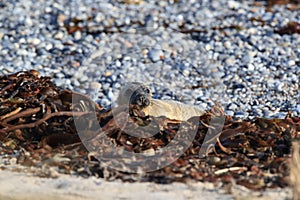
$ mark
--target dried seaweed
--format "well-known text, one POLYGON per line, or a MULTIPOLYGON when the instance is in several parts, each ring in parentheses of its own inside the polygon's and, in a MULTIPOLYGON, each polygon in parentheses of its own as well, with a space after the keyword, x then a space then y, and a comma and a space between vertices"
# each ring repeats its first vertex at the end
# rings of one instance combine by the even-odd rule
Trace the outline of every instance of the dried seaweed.
POLYGON ((275 30, 275 33, 277 33, 281 35, 288 34, 300 34, 300 23, 298 22, 290 21, 292 22, 290 22, 285 26, 277 30, 275 30))
MULTIPOLYGON (((84 95, 61 89, 55 86, 48 77, 38 77, 37 71, 28 71, 0 77, 0 155, 13 156, 17 152, 17 163, 27 166, 35 166, 44 170, 43 175, 48 177, 53 166, 59 173, 101 177, 110 180, 120 179, 124 181, 153 181, 159 183, 168 183, 176 181, 184 182, 189 181, 209 181, 217 184, 221 182, 225 186, 230 188, 235 183, 245 186, 251 189, 260 189, 278 187, 284 187, 288 185, 289 167, 289 162, 291 155, 291 145, 293 140, 298 138, 300 133, 300 118, 288 116, 284 119, 268 119, 258 118, 251 120, 232 119, 232 117, 225 115, 221 107, 217 105, 201 117, 195 117, 185 122, 181 122, 160 117, 145 116, 139 109, 133 106, 130 107, 130 118, 123 118, 128 115, 126 109, 122 107, 115 108, 114 112, 110 109, 104 110, 84 95), (78 135, 74 122, 74 117, 79 117, 87 124, 92 124, 89 118, 90 114, 96 116, 96 123, 103 128, 96 130, 90 130, 87 134, 92 144, 106 146, 102 136, 107 136, 117 146, 136 153, 143 152, 148 152, 150 157, 154 151, 164 147, 178 135, 179 127, 185 132, 180 140, 185 141, 191 140, 189 130, 195 130, 196 134, 187 150, 173 163, 160 169, 141 175, 127 172, 124 164, 124 171, 119 171, 108 167, 114 160, 97 160, 98 151, 87 151, 78 135), (209 130, 216 127, 209 121, 216 116, 225 116, 225 123, 223 129, 208 139, 215 141, 214 145, 210 145, 204 140, 209 130), (148 138, 148 131, 137 132, 138 136, 133 136, 126 133, 126 128, 131 130, 140 126, 149 126, 148 130, 159 129, 158 133, 148 138), (199 156, 200 148, 207 145, 205 157, 199 156), (116 113, 123 124, 121 128, 116 124, 115 117, 116 113), (84 106, 95 105, 94 111, 85 111, 84 106), (82 101, 74 101, 74 97, 83 100, 86 104, 82 106, 82 101), (44 171, 49 168, 49 173, 44 171)), ((165 159, 171 159, 167 154, 165 159)), ((122 170, 123 165, 119 163, 122 170)))
POLYGON ((267 6, 271 7, 269 6, 279 5, 294 4, 300 4, 300 1, 298 0, 266 0, 267 4, 267 6))

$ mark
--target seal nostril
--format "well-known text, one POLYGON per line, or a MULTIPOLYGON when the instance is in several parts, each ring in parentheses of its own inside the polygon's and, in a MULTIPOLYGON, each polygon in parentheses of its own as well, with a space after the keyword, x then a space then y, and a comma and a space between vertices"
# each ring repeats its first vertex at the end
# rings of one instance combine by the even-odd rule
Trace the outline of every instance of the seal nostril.
POLYGON ((140 106, 143 107, 145 107, 149 105, 150 103, 148 98, 144 95, 137 95, 135 99, 135 103, 140 106))
POLYGON ((145 98, 142 94, 139 99, 140 99, 141 105, 144 105, 145 99, 145 98))
POLYGON ((148 105, 148 99, 144 96, 143 95, 141 99, 143 104, 144 105, 148 105))

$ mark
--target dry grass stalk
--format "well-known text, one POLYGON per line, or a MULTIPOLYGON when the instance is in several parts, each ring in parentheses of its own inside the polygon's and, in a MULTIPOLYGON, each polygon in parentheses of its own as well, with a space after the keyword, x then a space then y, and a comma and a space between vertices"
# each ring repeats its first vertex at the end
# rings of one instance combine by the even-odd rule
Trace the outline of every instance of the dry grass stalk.
POLYGON ((290 166, 290 171, 291 169, 290 175, 290 179, 291 185, 293 188, 293 199, 296 200, 300 199, 300 142, 299 140, 294 142, 293 143, 292 147, 293 149, 292 158, 290 166))

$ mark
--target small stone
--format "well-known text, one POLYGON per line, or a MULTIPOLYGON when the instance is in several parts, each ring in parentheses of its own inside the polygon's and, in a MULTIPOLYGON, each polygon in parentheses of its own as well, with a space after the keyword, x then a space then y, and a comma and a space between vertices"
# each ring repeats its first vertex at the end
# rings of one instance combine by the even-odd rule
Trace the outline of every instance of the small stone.
POLYGON ((65 77, 65 75, 63 73, 59 72, 60 73, 56 73, 55 76, 55 77, 60 79, 65 77))
POLYGON ((102 85, 101 83, 97 82, 91 82, 90 84, 90 88, 94 90, 99 89, 101 89, 102 85))
POLYGON ((53 47, 54 46, 50 43, 48 43, 45 47, 46 50, 48 51, 52 49, 53 47))
POLYGON ((92 35, 87 35, 84 39, 86 40, 84 41, 91 42, 89 43, 93 42, 94 39, 92 35))
POLYGON ((33 38, 32 43, 34 45, 39 45, 41 42, 39 38, 33 38))
POLYGON ((271 12, 265 12, 262 17, 262 21, 268 21, 272 19, 273 13, 271 12))
POLYGON ((245 118, 247 115, 243 112, 237 111, 239 112, 235 112, 235 117, 240 118, 245 118))
POLYGON ((28 51, 27 51, 24 49, 19 49, 18 52, 19 55, 23 55, 24 56, 28 55, 28 51))
POLYGON ((118 82, 116 82, 113 87, 116 89, 120 89, 121 88, 121 84, 118 82))
POLYGON ((247 54, 243 56, 241 60, 244 64, 247 64, 252 62, 253 61, 253 57, 251 55, 247 54))
POLYGON ((164 56, 164 54, 162 50, 160 49, 152 49, 148 52, 148 56, 152 62, 156 62, 162 60, 164 56))
POLYGON ((26 42, 25 38, 20 38, 19 43, 22 44, 26 43, 26 42))
MULTIPOLYGON (((70 86, 71 84, 71 80, 69 79, 65 79, 65 85, 70 86)), ((73 88, 68 88, 71 89, 73 88)), ((71 87, 72 87, 72 86, 71 85, 71 87)))
POLYGON ((76 40, 80 40, 81 38, 81 31, 76 31, 74 34, 74 39, 76 40))
POLYGON ((115 75, 113 73, 110 77, 113 82, 116 82, 117 80, 117 76, 115 75))
POLYGON ((80 62, 76 61, 72 61, 71 64, 72 67, 79 67, 80 66, 80 62))
POLYGON ((52 8, 50 7, 46 7, 45 10, 46 13, 48 13, 52 12, 52 8))
POLYGON ((226 111, 226 115, 230 116, 234 116, 234 111, 228 110, 226 111))
POLYGON ((80 86, 80 82, 76 79, 72 79, 71 82, 71 84, 75 86, 75 87, 79 87, 80 86))
POLYGON ((210 44, 206 44, 205 47, 206 50, 209 51, 212 49, 211 45, 210 44))
POLYGON ((107 100, 109 99, 104 98, 100 100, 100 105, 104 107, 109 107, 107 106, 111 105, 111 101, 107 100))
MULTIPOLYGON (((251 27, 247 30, 250 35, 254 35, 257 34, 258 31, 257 28, 251 27)), ((251 38, 255 40, 255 37, 251 38)))
POLYGON ((235 110, 239 107, 234 103, 231 103, 228 107, 229 110, 235 110))
POLYGON ((26 17, 25 22, 26 25, 28 26, 32 26, 33 24, 32 19, 30 17, 26 17))
POLYGON ((297 105, 296 110, 296 112, 300 113, 300 105, 297 105))
POLYGON ((248 70, 252 71, 255 70, 255 66, 251 63, 247 65, 248 70))
POLYGON ((262 109, 263 111, 263 116, 267 118, 271 117, 272 115, 272 114, 268 108, 264 108, 262 109))
POLYGON ((248 54, 250 56, 253 58, 254 57, 257 55, 257 51, 249 51, 248 54))
POLYGON ((56 43, 54 47, 60 50, 63 50, 64 49, 64 45, 61 43, 56 43))
POLYGON ((100 23, 102 20, 103 22, 104 16, 101 12, 97 12, 97 14, 95 18, 94 17, 95 22, 100 23))
POLYGON ((64 37, 64 33, 61 31, 57 32, 54 36, 54 38, 60 40, 64 37))
POLYGON ((62 79, 55 79, 54 81, 57 86, 59 87, 63 86, 65 81, 62 79))
POLYGON ((276 112, 278 113, 274 113, 272 116, 272 118, 275 118, 282 119, 286 118, 287 112, 276 112))
POLYGON ((1 41, 5 34, 2 32, 0 32, 0 41, 1 41))
MULTIPOLYGON (((30 38, 26 41, 29 43, 34 44, 32 45, 36 45, 40 44, 41 40, 40 42, 40 39, 36 38, 30 38)), ((19 41, 23 43, 25 42, 21 41, 19 41)))
POLYGON ((110 71, 106 71, 105 74, 106 77, 108 77, 112 75, 112 72, 110 71))
POLYGON ((228 2, 228 7, 231 9, 238 9, 240 7, 240 3, 236 1, 232 0, 231 0, 229 1, 228 2))
POLYGON ((122 63, 118 60, 116 61, 115 62, 116 67, 121 67, 122 65, 122 63))
POLYGON ((107 96, 112 102, 115 102, 117 98, 117 96, 110 90, 109 89, 107 96))
POLYGON ((182 72, 185 77, 188 77, 190 73, 189 70, 185 69, 184 68, 183 72, 182 72))
POLYGON ((230 57, 225 60, 226 65, 233 65, 235 63, 235 59, 232 57, 230 57))
POLYGON ((57 18, 57 22, 60 26, 64 25, 64 21, 67 20, 68 17, 66 15, 62 14, 58 14, 57 18))
POLYGON ((277 82, 276 86, 276 90, 280 92, 283 91, 285 84, 282 82, 277 82))
POLYGON ((105 91, 109 89, 110 88, 110 84, 108 83, 103 83, 102 86, 103 90, 105 90, 105 91))
POLYGON ((81 83, 84 82, 88 81, 89 79, 86 75, 82 75, 79 79, 79 80, 81 83))
POLYGON ((288 63, 289 66, 295 66, 296 64, 297 63, 293 60, 289 60, 288 63))
POLYGON ((228 48, 227 49, 231 48, 231 42, 229 41, 225 41, 224 43, 224 47, 228 48))

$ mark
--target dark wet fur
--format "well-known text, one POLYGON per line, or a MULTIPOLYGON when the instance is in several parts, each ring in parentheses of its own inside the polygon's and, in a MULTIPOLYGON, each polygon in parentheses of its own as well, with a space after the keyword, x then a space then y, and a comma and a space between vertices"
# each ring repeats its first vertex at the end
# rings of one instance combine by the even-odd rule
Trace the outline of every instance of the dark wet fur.
POLYGON ((148 88, 145 86, 140 86, 133 92, 130 98, 130 104, 132 104, 140 106, 142 108, 144 108, 150 105, 151 94, 149 88, 148 88))

